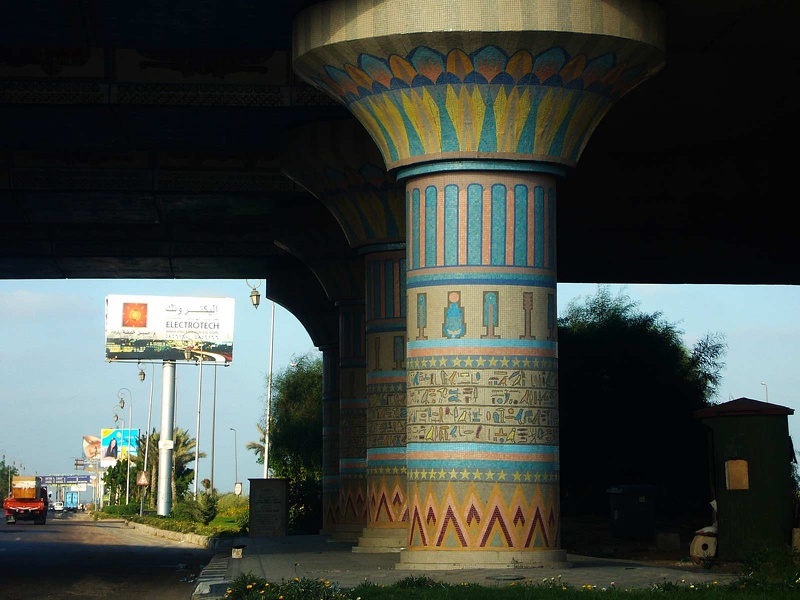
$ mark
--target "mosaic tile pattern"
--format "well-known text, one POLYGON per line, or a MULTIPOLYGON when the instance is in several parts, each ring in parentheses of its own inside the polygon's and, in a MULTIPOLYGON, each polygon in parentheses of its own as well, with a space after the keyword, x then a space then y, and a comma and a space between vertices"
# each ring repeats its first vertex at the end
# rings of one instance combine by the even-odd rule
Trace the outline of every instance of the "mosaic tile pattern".
POLYGON ((323 423, 322 494, 323 514, 321 532, 325 534, 331 534, 335 532, 340 512, 339 500, 340 484, 339 460, 340 456, 339 398, 338 379, 338 348, 331 346, 320 347, 323 359, 323 387, 322 410, 323 423))
POLYGON ((404 528, 407 521, 407 504, 405 471, 406 425, 406 268, 405 249, 370 253, 365 256, 366 270, 367 407, 367 485, 369 504, 368 527, 385 528, 404 528))
POLYGON ((407 404, 407 473, 411 527, 408 550, 452 549, 555 550, 558 542, 559 428, 558 402, 555 243, 555 178, 548 174, 475 170, 424 174, 407 180, 408 252, 408 305, 414 308, 408 318, 407 404))
POLYGON ((449 2, 395 2, 331 2, 310 8, 297 19, 295 27, 294 68, 301 77, 347 107, 366 128, 379 147, 389 169, 436 157, 440 160, 474 157, 545 161, 574 166, 599 122, 617 100, 663 67, 663 14, 655 2, 637 2, 635 11, 629 2, 580 2, 576 0, 516 2, 497 0, 449 2), (383 22, 376 17, 387 11, 395 17, 383 22))
POLYGON ((339 408, 339 447, 340 451, 339 464, 340 483, 338 528, 346 528, 353 525, 365 526, 367 517, 366 463, 366 412, 365 335, 364 304, 360 302, 340 302, 340 306, 339 384, 340 395, 339 408))
POLYGON ((313 124, 292 129, 287 137, 285 158, 282 167, 284 173, 319 199, 336 218, 352 247, 362 247, 376 244, 405 243, 404 186, 386 172, 383 160, 376 146, 363 127, 354 119, 313 124))

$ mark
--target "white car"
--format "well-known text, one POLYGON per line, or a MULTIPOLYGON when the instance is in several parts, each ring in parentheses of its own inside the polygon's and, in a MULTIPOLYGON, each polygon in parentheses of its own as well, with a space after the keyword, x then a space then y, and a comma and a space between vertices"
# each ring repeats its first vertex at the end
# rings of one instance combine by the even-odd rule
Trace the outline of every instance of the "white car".
POLYGON ((61 501, 55 501, 53 507, 55 512, 62 512, 64 509, 64 503, 61 501))

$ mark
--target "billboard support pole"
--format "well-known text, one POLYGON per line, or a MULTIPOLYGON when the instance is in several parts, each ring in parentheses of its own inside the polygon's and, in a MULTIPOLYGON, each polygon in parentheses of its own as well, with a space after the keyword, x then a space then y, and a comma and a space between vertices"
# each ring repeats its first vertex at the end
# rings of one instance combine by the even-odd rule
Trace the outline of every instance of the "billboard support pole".
POLYGON ((172 477, 172 467, 173 451, 175 387, 176 362, 164 360, 162 368, 162 399, 161 422, 159 445, 158 493, 157 512, 158 516, 167 516, 171 513, 172 495, 171 483, 172 477))
POLYGON ((199 455, 200 435, 201 413, 202 383, 202 376, 204 355, 198 354, 196 358, 199 370, 198 383, 197 421, 196 426, 195 460, 194 469, 194 487, 193 492, 194 500, 197 500, 199 472, 199 455))

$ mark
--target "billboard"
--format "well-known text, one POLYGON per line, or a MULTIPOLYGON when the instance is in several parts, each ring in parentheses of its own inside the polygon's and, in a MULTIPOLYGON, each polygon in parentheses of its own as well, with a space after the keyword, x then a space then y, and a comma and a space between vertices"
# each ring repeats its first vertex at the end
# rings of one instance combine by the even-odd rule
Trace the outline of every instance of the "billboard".
POLYGON ((235 300, 231 298, 221 298, 110 295, 106 296, 105 324, 105 342, 106 360, 207 360, 225 363, 232 362, 235 300))
POLYGON ((91 460, 99 459, 101 455, 101 440, 99 437, 90 435, 84 435, 82 443, 83 452, 86 459, 91 460))
POLYGON ((139 429, 101 429, 101 456, 100 463, 101 467, 108 468, 115 466, 118 460, 123 460, 129 456, 133 459, 137 456, 138 452, 137 440, 139 436, 139 429))

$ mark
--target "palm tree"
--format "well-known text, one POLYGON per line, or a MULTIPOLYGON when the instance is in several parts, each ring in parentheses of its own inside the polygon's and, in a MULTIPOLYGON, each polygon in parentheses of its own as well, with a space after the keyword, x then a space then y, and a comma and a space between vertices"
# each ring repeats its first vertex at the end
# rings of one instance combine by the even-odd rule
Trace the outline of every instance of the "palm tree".
POLYGON ((266 433, 266 429, 265 425, 261 423, 257 423, 256 426, 259 433, 259 441, 251 441, 247 442, 245 448, 249 451, 253 451, 256 456, 258 464, 263 464, 264 460, 264 454, 266 433))
POLYGON ((155 505, 155 499, 157 496, 157 480, 159 453, 158 444, 160 437, 154 428, 150 434, 149 438, 145 435, 140 436, 138 442, 138 454, 136 460, 136 467, 137 471, 141 471, 145 470, 149 472, 149 486, 142 489, 142 493, 149 489, 150 495, 148 499, 148 506, 152 509, 155 505), (143 464, 147 453, 147 465, 143 464), (149 445, 149 450, 145 451, 149 445))
MULTIPOLYGON (((173 466, 171 478, 171 490, 173 500, 179 499, 178 492, 184 494, 195 472, 186 466, 194 462, 195 457, 194 452, 196 445, 196 439, 190 437, 188 430, 175 428, 173 434, 173 449, 172 458, 173 466)), ((159 450, 160 435, 154 429, 149 438, 148 467, 150 474, 150 487, 152 491, 149 501, 151 507, 153 507, 157 493, 159 450)), ((144 469, 144 451, 146 443, 146 436, 141 436, 139 440, 139 453, 136 460, 138 470, 144 469)), ((203 459, 207 454, 200 452, 198 456, 203 459)))
MULTIPOLYGON (((196 439, 190 437, 188 430, 176 428, 174 432, 173 463, 173 474, 171 483, 172 487, 172 495, 174 499, 178 498, 178 492, 180 487, 181 496, 185 493, 188 488, 188 484, 194 477, 195 469, 189 469, 187 465, 194 462, 195 456, 196 439)), ((207 455, 201 452, 197 454, 199 458, 203 458, 207 455)))

